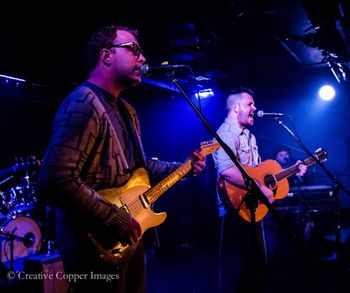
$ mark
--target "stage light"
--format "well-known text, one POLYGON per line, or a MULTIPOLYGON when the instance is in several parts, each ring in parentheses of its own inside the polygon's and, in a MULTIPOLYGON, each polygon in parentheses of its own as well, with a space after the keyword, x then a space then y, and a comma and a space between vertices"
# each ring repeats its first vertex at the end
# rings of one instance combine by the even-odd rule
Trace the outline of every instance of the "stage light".
POLYGON ((318 94, 321 99, 327 101, 332 100, 335 96, 335 91, 333 87, 329 85, 325 85, 321 87, 318 94))
POLYGON ((0 80, 1 80, 3 85, 7 86, 11 85, 12 86, 18 87, 21 84, 26 82, 26 80, 24 79, 19 78, 7 75, 0 74, 0 80))
POLYGON ((199 98, 203 98, 201 99, 208 98, 214 96, 214 92, 211 88, 207 88, 209 89, 200 90, 194 94, 196 95, 194 96, 198 99, 199 98))

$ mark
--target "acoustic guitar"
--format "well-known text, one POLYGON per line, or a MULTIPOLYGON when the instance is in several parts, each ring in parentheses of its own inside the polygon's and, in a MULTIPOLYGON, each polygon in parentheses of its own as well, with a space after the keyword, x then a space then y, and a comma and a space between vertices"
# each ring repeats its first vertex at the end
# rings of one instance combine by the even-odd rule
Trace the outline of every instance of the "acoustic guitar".
MULTIPOLYGON (((288 194, 289 188, 288 177, 296 174, 299 172, 298 163, 288 168, 284 169, 274 160, 266 160, 256 167, 248 166, 243 166, 246 171, 251 178, 263 184, 272 190, 274 194, 274 200, 283 199, 288 194)), ((246 198, 247 190, 233 184, 222 178, 219 178, 218 185, 219 193, 224 203, 231 208, 233 207, 244 220, 251 222, 251 214, 249 209, 246 204, 246 198)), ((327 153, 320 148, 315 151, 314 156, 306 159, 303 162, 307 167, 317 161, 324 162, 327 157, 327 153)), ((257 222, 263 219, 269 211, 266 205, 259 201, 258 201, 255 213, 255 218, 257 222)))

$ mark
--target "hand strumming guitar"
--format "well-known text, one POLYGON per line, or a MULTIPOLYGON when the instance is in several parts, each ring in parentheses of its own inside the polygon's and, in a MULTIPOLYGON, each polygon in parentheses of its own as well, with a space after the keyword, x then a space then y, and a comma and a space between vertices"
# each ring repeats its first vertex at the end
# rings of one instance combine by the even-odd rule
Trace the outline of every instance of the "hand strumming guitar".
POLYGON ((126 245, 126 244, 131 246, 136 243, 137 243, 139 239, 142 235, 141 227, 138 221, 133 217, 131 217, 130 223, 128 229, 125 231, 124 236, 121 242, 124 244, 122 245, 126 245))
MULTIPOLYGON (((222 178, 234 185, 241 188, 246 189, 245 183, 244 182, 243 177, 239 169, 235 166, 231 166, 225 170, 221 173, 222 178)), ((255 181, 260 189, 264 194, 266 196, 270 203, 272 203, 274 199, 274 195, 272 190, 259 181, 255 180, 255 181)))

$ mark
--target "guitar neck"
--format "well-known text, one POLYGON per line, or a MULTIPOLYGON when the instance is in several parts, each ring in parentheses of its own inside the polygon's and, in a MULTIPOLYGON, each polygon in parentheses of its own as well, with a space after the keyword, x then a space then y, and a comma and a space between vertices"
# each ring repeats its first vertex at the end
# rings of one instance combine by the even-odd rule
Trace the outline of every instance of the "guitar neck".
MULTIPOLYGON (((297 164, 283 170, 275 175, 276 180, 279 181, 285 178, 287 178, 299 172, 299 168, 297 164)), ((303 163, 307 166, 311 165, 315 163, 315 158, 311 157, 303 161, 303 163)))
POLYGON ((185 163, 168 176, 157 184, 152 188, 145 192, 144 196, 146 197, 149 204, 151 204, 155 202, 158 198, 180 180, 190 171, 192 167, 191 164, 191 160, 187 160, 185 163))

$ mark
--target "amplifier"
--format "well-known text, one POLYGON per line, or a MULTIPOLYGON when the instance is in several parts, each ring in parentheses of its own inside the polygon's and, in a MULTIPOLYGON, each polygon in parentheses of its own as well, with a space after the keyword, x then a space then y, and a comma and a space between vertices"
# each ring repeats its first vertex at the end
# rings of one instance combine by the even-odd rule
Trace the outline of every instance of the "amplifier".
POLYGON ((69 293, 69 288, 67 280, 64 277, 64 273, 63 264, 57 252, 50 254, 41 254, 27 258, 24 263, 24 271, 26 278, 30 278, 30 280, 27 280, 28 286, 32 289, 31 292, 54 293, 69 293))

